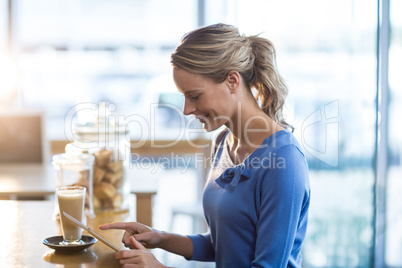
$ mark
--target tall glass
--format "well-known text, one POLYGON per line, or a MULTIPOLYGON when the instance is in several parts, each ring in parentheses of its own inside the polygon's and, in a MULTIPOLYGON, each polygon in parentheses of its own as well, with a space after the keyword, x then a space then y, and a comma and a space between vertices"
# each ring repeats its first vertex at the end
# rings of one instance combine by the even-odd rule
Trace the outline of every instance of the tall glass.
POLYGON ((65 187, 61 187, 56 189, 56 193, 58 201, 59 207, 59 211, 63 236, 63 241, 59 244, 67 246, 85 244, 81 239, 82 235, 82 229, 72 223, 69 219, 64 216, 63 211, 64 211, 76 219, 82 222, 84 213, 84 208, 86 188, 78 186, 69 186, 65 187))
MULTIPOLYGON (((95 157, 92 155, 73 150, 69 143, 66 147, 66 153, 54 155, 52 164, 56 173, 56 188, 60 187, 71 186, 81 186, 86 188, 85 205, 84 209, 87 217, 91 218, 95 217, 93 206, 92 198, 93 194, 93 185, 92 180, 93 166, 95 157)), ((59 212, 57 203, 55 209, 55 218, 59 218, 59 212)))

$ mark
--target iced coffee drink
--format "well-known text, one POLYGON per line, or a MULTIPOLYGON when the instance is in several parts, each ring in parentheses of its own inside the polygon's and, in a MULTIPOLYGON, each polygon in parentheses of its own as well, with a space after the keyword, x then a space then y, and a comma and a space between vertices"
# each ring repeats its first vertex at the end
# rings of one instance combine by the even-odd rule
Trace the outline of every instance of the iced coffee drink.
POLYGON ((63 241, 59 243, 62 245, 68 245, 81 244, 83 243, 81 239, 82 232, 81 228, 73 224, 69 219, 64 216, 63 211, 64 211, 82 223, 84 208, 86 188, 84 187, 68 186, 66 187, 61 187, 56 189, 56 193, 58 201, 59 207, 59 211, 63 236, 63 241))

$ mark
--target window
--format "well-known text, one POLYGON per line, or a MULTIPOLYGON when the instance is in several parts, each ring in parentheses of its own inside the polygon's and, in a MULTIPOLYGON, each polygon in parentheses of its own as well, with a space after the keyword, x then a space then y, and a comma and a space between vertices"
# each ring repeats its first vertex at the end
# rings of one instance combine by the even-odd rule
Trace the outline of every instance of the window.
POLYGON ((389 98, 388 145, 387 197, 386 202, 387 219, 386 224, 386 243, 385 247, 386 253, 385 259, 388 266, 393 267, 402 267, 402 231, 401 227, 402 219, 402 184, 401 180, 402 170, 402 161, 401 157, 402 149, 402 129, 399 118, 402 113, 401 107, 402 99, 402 80, 400 73, 402 66, 401 60, 402 58, 402 20, 400 14, 402 7, 402 1, 394 0, 390 0, 390 21, 391 31, 389 53, 389 98))
POLYGON ((18 10, 17 26, 14 31, 17 40, 18 64, 21 75, 20 89, 24 105, 40 107, 47 111, 48 138, 62 138, 64 133, 60 127, 68 110, 78 103, 105 101, 116 105, 116 113, 122 115, 140 114, 144 109, 143 95, 148 84, 159 77, 171 73, 170 56, 183 34, 196 27, 197 19, 196 1, 130 0, 106 1, 90 0, 84 1, 22 0, 14 7, 18 10))

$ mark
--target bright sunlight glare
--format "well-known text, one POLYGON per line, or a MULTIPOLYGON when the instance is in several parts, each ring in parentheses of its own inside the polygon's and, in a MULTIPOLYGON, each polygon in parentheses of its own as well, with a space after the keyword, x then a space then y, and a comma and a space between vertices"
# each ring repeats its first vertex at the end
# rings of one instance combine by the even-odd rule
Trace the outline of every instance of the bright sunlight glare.
POLYGON ((18 73, 17 72, 17 68, 15 62, 9 57, 5 55, 0 55, 0 97, 6 94, 12 90, 13 90, 16 84, 17 80, 18 73))

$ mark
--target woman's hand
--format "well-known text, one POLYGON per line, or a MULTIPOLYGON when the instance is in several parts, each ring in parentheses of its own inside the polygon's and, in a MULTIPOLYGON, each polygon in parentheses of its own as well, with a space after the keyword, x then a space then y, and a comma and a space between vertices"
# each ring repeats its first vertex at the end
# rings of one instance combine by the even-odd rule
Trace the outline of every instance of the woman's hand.
MULTIPOLYGON (((138 249, 138 246, 133 245, 132 238, 146 248, 160 248, 165 250, 182 256, 188 259, 192 258, 193 250, 193 244, 191 239, 187 236, 175 234, 159 231, 137 222, 119 222, 115 223, 104 224, 99 226, 100 230, 117 229, 125 230, 122 241, 125 246, 134 249, 138 249)), ((124 255, 116 255, 116 259, 117 257, 131 258, 131 256, 138 253, 130 251, 122 251, 124 255)), ((150 252, 146 251, 147 253, 143 252, 142 255, 145 256, 148 254, 153 256, 150 252)))
POLYGON ((134 236, 135 240, 147 248, 153 248, 160 247, 161 242, 161 238, 162 232, 158 231, 140 223, 136 222, 115 222, 117 223, 112 223, 100 225, 99 228, 102 230, 114 229, 118 229, 125 230, 122 240, 123 244, 127 247, 134 249, 138 248, 138 247, 133 246, 131 236, 134 236))
POLYGON ((145 248, 140 242, 136 241, 133 236, 129 237, 130 243, 134 249, 132 250, 124 250, 120 251, 115 254, 115 258, 119 261, 123 268, 153 268, 166 267, 159 262, 152 253, 145 248))

